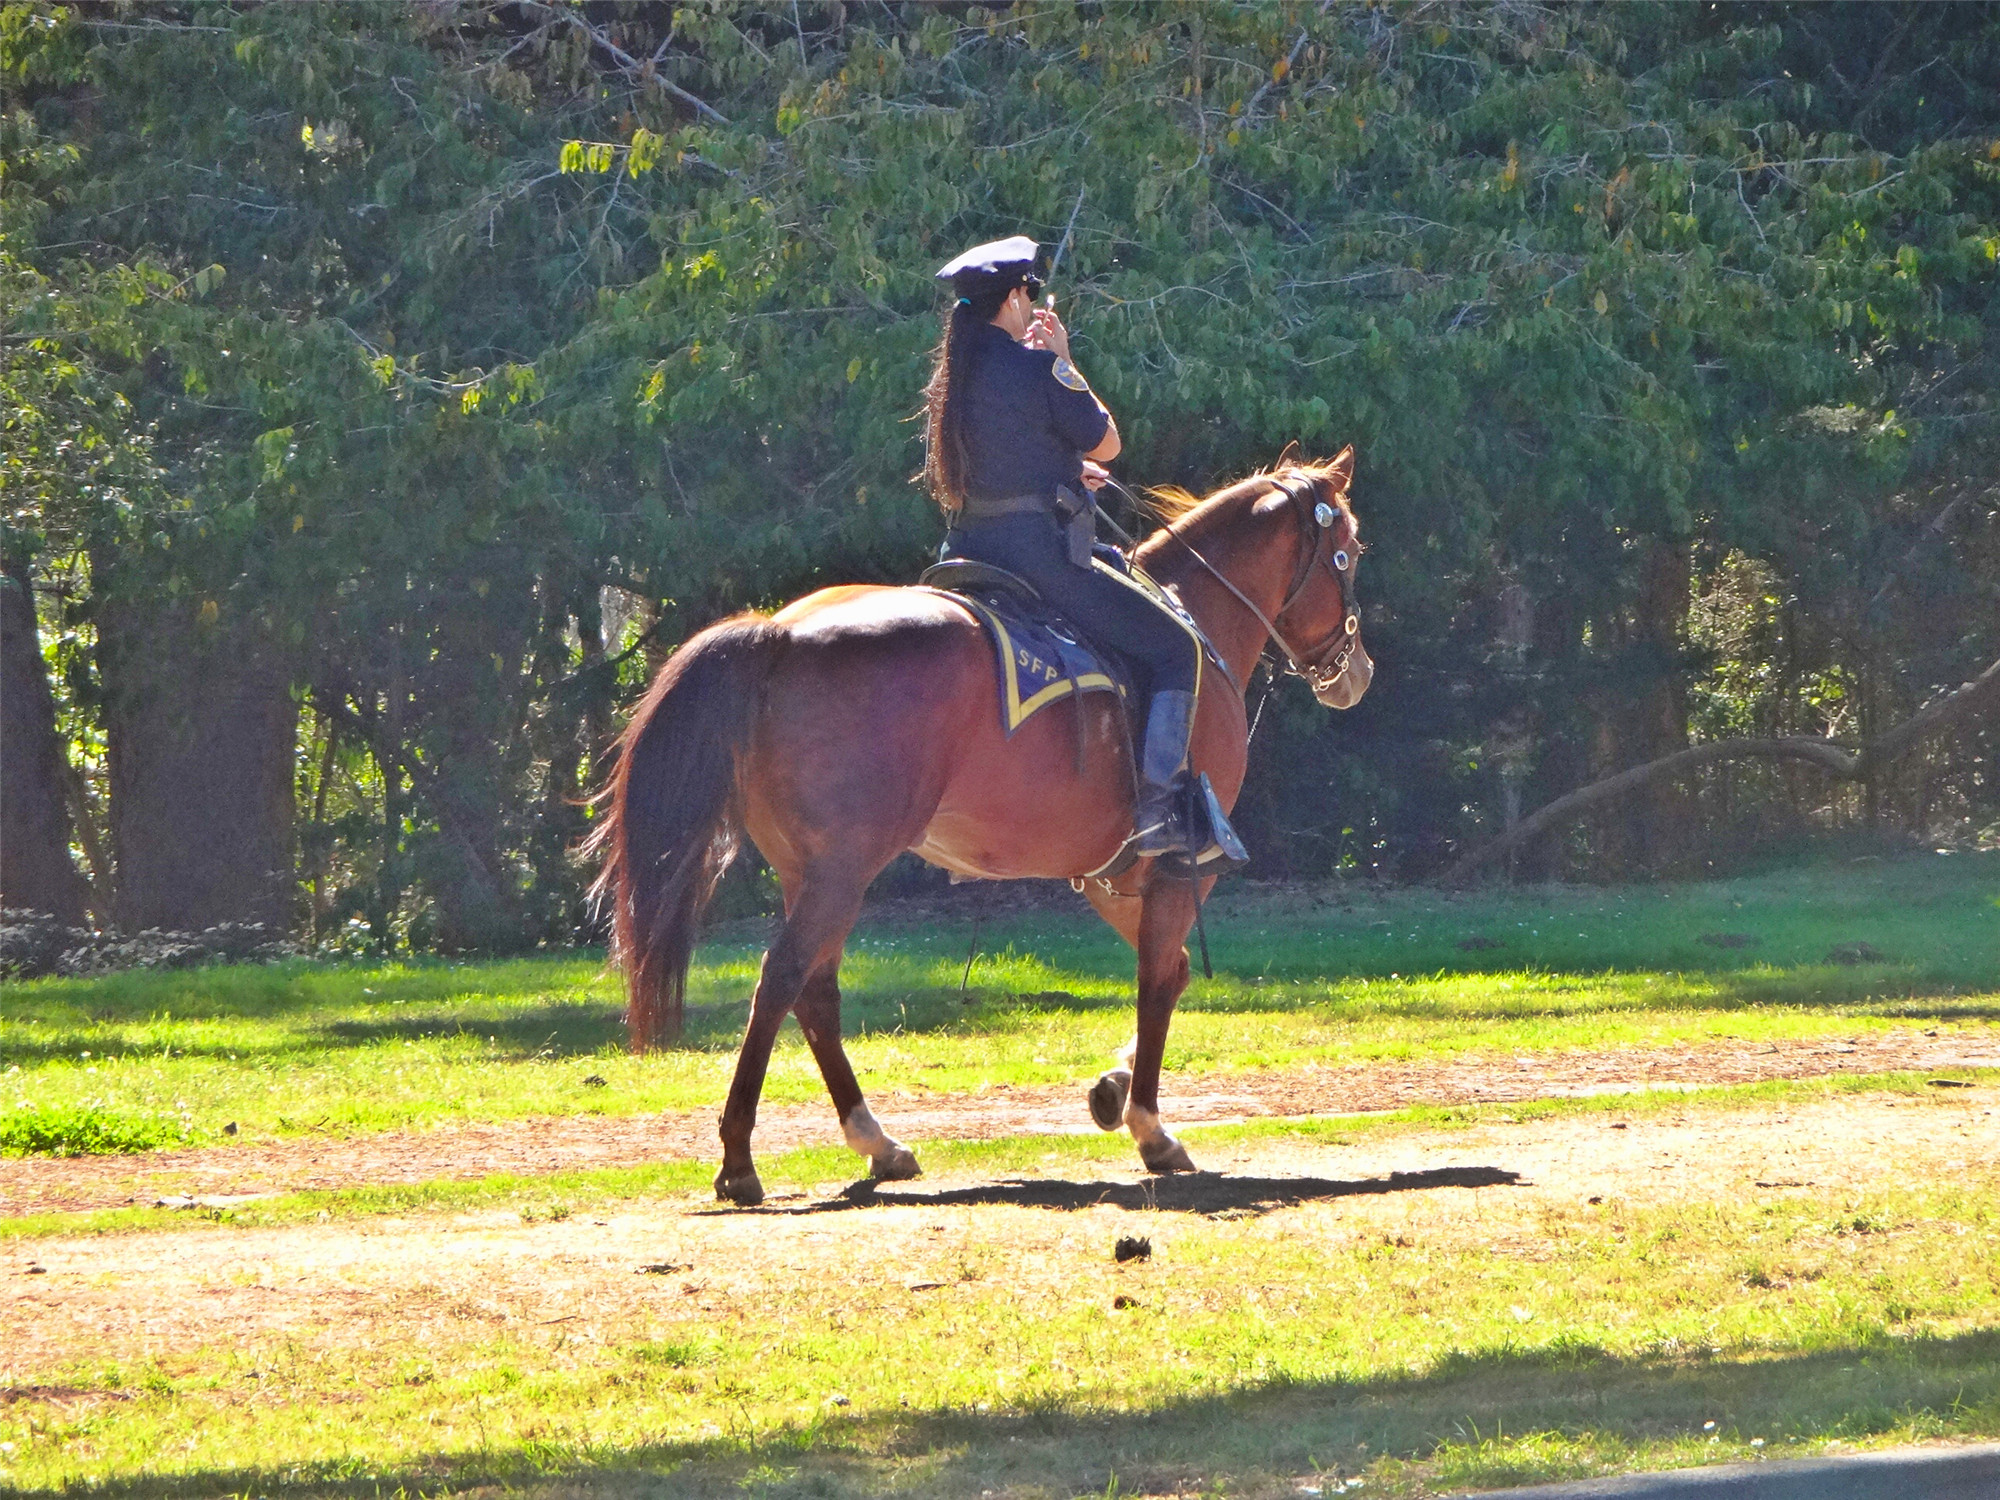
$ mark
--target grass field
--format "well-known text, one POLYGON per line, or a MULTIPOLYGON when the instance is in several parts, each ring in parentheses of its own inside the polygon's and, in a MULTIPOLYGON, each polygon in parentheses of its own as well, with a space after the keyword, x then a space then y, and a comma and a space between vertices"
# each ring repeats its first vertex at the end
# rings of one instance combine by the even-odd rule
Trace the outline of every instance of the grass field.
MULTIPOLYGON (((1415 1496, 1643 1467, 2000 1433, 2000 1071, 1960 1071, 1958 1088, 1906 1074, 1189 1129, 1202 1177, 1143 1180, 1122 1135, 920 1143, 926 1181, 854 1194, 855 1160, 837 1147, 768 1154, 766 1212, 717 1212, 703 1160, 282 1195, 201 1216, 147 1207, 0 1221, 0 1494, 357 1496, 434 1494, 1005 1497, 1357 1494, 1415 1496), (1147 1235, 1152 1258, 1117 1264, 1113 1240, 1147 1235)), ((2000 857, 1957 856, 1636 892, 1230 892, 1210 909, 1217 979, 1196 981, 1175 1027, 1170 1064, 1198 1075, 1301 1065, 1620 1048, 1912 1027, 2000 1042, 2000 857), (1848 943, 1868 943, 1881 961, 1828 962, 1848 943)), ((758 955, 739 933, 700 954, 689 1047, 642 1060, 623 1053, 613 986, 595 955, 470 966, 284 966, 7 985, 0 1010, 0 1149, 205 1144, 459 1121, 716 1106, 758 955)), ((863 926, 844 977, 855 1056, 871 1089, 950 1089, 1088 1078, 1130 1029, 1129 957, 1089 916, 1040 911, 986 923, 968 1005, 957 997, 969 928, 893 907, 863 926)), ((817 1100, 821 1088, 800 1045, 787 1040, 770 1094, 817 1100)))
POLYGON ((359 1240, 308 1217, 38 1244, 48 1300, 69 1307, 78 1342, 0 1412, 0 1482, 16 1493, 376 1495, 501 1487, 539 1495, 1289 1494, 1301 1476, 1402 1496, 1628 1468, 2000 1431, 2000 1200, 1991 1168, 1942 1180, 1934 1155, 1911 1154, 1920 1182, 1833 1181, 1752 1195, 1705 1181, 1668 1194, 1645 1161, 1601 1194, 1508 1188, 1396 1193, 1378 1167, 1442 1150, 1458 1159, 1546 1163, 1548 1137, 1621 1127, 1620 1143, 1674 1128, 1725 1155, 1781 1118, 1892 1106, 1920 1116, 1991 1108, 1931 1096, 1915 1081, 1895 1091, 1791 1085, 1702 1098, 1458 1112, 1453 1120, 1260 1124, 1189 1133, 1247 1186, 1237 1206, 1187 1212, 1171 1185, 1121 1194, 1098 1140, 1017 1140, 932 1153, 936 1189, 910 1188, 904 1206, 853 1208, 834 1191, 845 1164, 795 1160, 782 1173, 813 1186, 803 1216, 718 1214, 685 1182, 569 1184, 567 1197, 378 1220, 359 1240), (1135 1231, 1152 1239, 1152 1259, 1119 1267, 1110 1242, 1135 1231), (1033 1195, 1040 1183, 1076 1200, 1052 1210, 1033 1195), (1326 1161, 1344 1168, 1334 1182, 1294 1174, 1326 1161), (1297 1202, 1258 1201, 1274 1180, 1295 1189, 1297 1202), (148 1337, 116 1331, 143 1311, 148 1337))
MULTIPOLYGON (((1983 1023, 2000 1017, 2000 855, 1961 855, 1697 886, 1448 896, 1430 892, 1225 890, 1209 910, 1217 978, 1192 984, 1170 1037, 1168 1068, 1197 1075, 1272 1066, 1746 1039, 1827 1036, 1910 1021, 1983 1023), (1884 960, 1849 966, 1827 961, 1835 948, 1862 942, 1884 960), (1752 942, 1718 948, 1702 937, 1752 942)), ((0 1152, 59 1119, 79 1135, 123 1130, 134 1143, 216 1143, 231 1123, 238 1138, 580 1113, 629 1114, 713 1106, 724 1092, 762 943, 740 939, 705 946, 692 976, 688 1047, 641 1061, 625 1054, 617 985, 599 954, 476 965, 272 965, 0 986, 0 1152)), ((843 968, 846 1027, 863 1088, 958 1092, 989 1083, 1063 1083, 1094 1075, 1131 1033, 1131 955, 1077 900, 1077 907, 986 922, 966 1004, 958 995, 971 926, 925 919, 864 921, 843 968)), ((808 1052, 788 1025, 765 1092, 775 1102, 824 1097, 808 1052)))

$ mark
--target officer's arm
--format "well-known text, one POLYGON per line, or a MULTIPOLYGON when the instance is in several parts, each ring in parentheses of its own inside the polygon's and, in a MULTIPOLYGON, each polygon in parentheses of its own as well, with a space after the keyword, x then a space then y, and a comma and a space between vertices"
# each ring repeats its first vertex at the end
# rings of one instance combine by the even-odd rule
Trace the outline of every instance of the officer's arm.
POLYGON ((1086 459, 1101 463, 1107 463, 1116 458, 1122 450, 1122 443, 1114 418, 1099 402, 1100 409, 1105 411, 1106 427, 1104 436, 1097 446, 1083 455, 1086 459))
MULTIPOLYGON (((1105 424, 1103 435, 1095 446, 1084 452, 1083 458, 1102 463, 1115 459, 1123 447, 1113 416, 1071 365, 1068 332, 1053 309, 1051 297, 1051 305, 1036 309, 1029 339, 1029 347, 1050 350, 1056 357, 1053 371, 1058 382, 1069 391, 1085 396, 1103 417, 1105 424)), ((1072 407, 1069 417, 1071 424, 1078 420, 1077 404, 1071 396, 1072 407)))
POLYGON ((1110 412, 1064 355, 1041 350, 1042 357, 1049 360, 1049 380, 1044 389, 1050 415, 1056 434, 1084 457, 1094 461, 1108 461, 1121 451, 1122 443, 1110 412))

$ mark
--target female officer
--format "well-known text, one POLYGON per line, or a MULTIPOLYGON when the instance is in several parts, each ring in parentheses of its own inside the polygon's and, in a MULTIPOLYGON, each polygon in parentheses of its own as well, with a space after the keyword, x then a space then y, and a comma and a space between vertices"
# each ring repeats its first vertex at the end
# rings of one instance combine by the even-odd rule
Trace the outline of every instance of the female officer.
POLYGON ((1114 419, 1071 362, 1067 331, 1051 307, 1034 306, 1043 284, 1034 274, 1037 242, 1020 235, 970 249, 936 273, 955 293, 928 385, 925 481, 950 523, 941 557, 978 560, 1022 577, 1093 639, 1129 658, 1141 668, 1148 700, 1135 825, 1136 852, 1144 856, 1191 853, 1181 788, 1201 666, 1200 645, 1190 631, 1119 572, 1090 557, 1092 511, 1085 496, 1085 474, 1119 455, 1121 444, 1114 419))

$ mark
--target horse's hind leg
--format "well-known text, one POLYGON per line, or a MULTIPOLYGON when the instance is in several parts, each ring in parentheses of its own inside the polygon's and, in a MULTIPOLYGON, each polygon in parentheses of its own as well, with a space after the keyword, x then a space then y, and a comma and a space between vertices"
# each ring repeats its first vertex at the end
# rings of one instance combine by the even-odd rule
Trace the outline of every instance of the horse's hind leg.
POLYGON ((865 1102, 841 1041, 840 1001, 837 958, 810 976, 795 1005, 798 1021, 819 1066, 850 1148, 870 1161, 870 1175, 877 1180, 898 1181, 917 1177, 921 1172, 914 1154, 884 1131, 865 1102))
POLYGON ((780 935, 766 953, 720 1128, 724 1159, 714 1185, 719 1198, 750 1206, 762 1201, 763 1192, 749 1149, 758 1103, 774 1040, 785 1016, 799 1000, 808 980, 823 968, 832 974, 847 933, 859 912, 862 886, 847 882, 807 886, 793 904, 780 935))

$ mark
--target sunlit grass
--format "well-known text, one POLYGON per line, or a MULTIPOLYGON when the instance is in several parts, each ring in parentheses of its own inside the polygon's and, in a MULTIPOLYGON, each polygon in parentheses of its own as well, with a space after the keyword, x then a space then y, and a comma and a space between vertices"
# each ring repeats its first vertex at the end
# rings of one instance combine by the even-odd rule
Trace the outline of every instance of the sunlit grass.
MULTIPOLYGON (((505 1488, 549 1499, 661 1490, 693 1495, 1033 1497, 1174 1492, 1274 1497, 1363 1475, 1367 1494, 1402 1495, 1918 1438, 2000 1435, 2000 1199, 1984 1168, 1894 1174, 1870 1192, 1690 1190, 1682 1201, 1512 1204, 1506 1189, 1326 1200, 1229 1219, 1131 1208, 1062 1214, 1005 1204, 832 1217, 921 1235, 925 1292, 893 1253, 771 1225, 768 1271, 742 1270, 741 1291, 662 1284, 642 1315, 596 1330, 541 1313, 370 1326, 364 1339, 280 1329, 152 1340, 144 1359, 91 1351, 5 1377, 69 1391, 0 1404, 0 1492, 339 1495, 505 1488), (1117 1268, 1107 1238, 1138 1226, 1155 1241, 1153 1261, 1117 1268)), ((1197 979, 1175 1023, 1170 1063, 1188 1072, 1857 1033, 1913 1023, 1991 1035, 2000 1015, 2000 859, 1964 857, 1648 890, 1503 892, 1227 891, 1209 910, 1216 980, 1197 979), (1858 941, 1884 960, 1844 967, 1828 952, 1858 941)), ((0 1120, 148 1120, 202 1143, 264 1134, 715 1105, 721 1096, 762 943, 740 928, 701 951, 687 1047, 639 1059, 624 1052, 616 983, 593 953, 474 965, 281 965, 10 985, 0 992, 0 1120)), ((1084 911, 986 921, 965 1004, 959 999, 969 925, 888 910, 859 931, 843 977, 854 1057, 872 1091, 1071 1081, 1093 1074, 1131 1027, 1130 955, 1084 911)), ((220 1258, 268 1232, 381 1235, 413 1223, 450 1235, 573 1233, 592 1216, 642 1220, 665 1252, 707 1220, 709 1162, 293 1193, 199 1216, 145 1207, 5 1220, 0 1232, 20 1257, 130 1234, 209 1234, 220 1258)), ((1931 1104, 1945 1095, 1909 1075, 1187 1129, 1195 1154, 1316 1149, 1608 1110, 1700 1116, 1885 1089, 1931 1104)), ((930 1173, 1111 1179, 1131 1172, 1129 1139, 1096 1135, 920 1143, 930 1173)), ((859 1169, 832 1144, 761 1159, 768 1188, 825 1197, 859 1169)), ((810 1057, 788 1032, 766 1097, 819 1099, 810 1057)), ((425 1296, 420 1265, 384 1307, 425 1296)))
MULTIPOLYGON (((1466 895, 1331 887, 1309 892, 1228 887, 1209 908, 1216 979, 1196 979, 1175 1020, 1168 1067, 1195 1074, 1294 1064, 1436 1059, 1477 1050, 1516 1052, 1844 1035, 1909 1022, 1986 1027, 2000 1014, 2000 856, 1958 856, 1684 887, 1504 891, 1466 895), (1884 959, 1851 967, 1827 961, 1836 945, 1864 942, 1884 959)), ((276 965, 0 986, 0 1119, 27 1106, 169 1120, 199 1143, 235 1122, 243 1138, 314 1130, 368 1130, 455 1120, 713 1107, 722 1095, 762 946, 740 934, 704 947, 692 978, 688 1045, 640 1059, 625 1052, 617 983, 596 953, 482 964, 276 965)), ((843 967, 846 1025, 863 1086, 875 1092, 958 1091, 990 1083, 1067 1083, 1094 1074, 1131 1032, 1131 955, 1078 901, 1077 908, 986 922, 964 1001, 959 991, 972 924, 864 920, 843 967)), ((823 1091, 809 1055, 788 1027, 765 1092, 772 1101, 816 1100, 823 1091)))
POLYGON ((91 1105, 39 1108, 31 1102, 0 1114, 0 1155, 35 1155, 68 1156, 137 1153, 179 1141, 180 1133, 171 1122, 155 1117, 121 1115, 91 1105))

